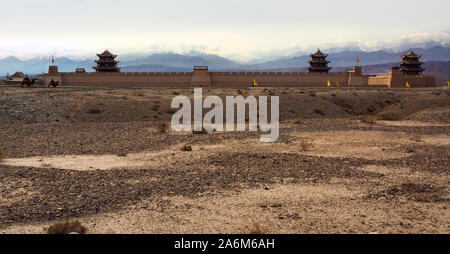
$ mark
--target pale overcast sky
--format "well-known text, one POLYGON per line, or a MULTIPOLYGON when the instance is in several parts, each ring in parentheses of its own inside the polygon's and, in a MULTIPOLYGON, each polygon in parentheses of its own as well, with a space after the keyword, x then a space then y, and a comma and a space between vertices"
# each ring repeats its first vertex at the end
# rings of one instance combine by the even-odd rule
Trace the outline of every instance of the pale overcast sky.
POLYGON ((287 55, 295 52, 320 46, 325 47, 339 46, 348 44, 357 45, 367 50, 394 47, 411 42, 417 44, 429 40, 450 43, 450 0, 379 0, 375 1, 349 0, 336 1, 332 0, 308 1, 292 0, 132 0, 18 0, 2 2, 0 12, 0 57, 11 55, 23 57, 51 54, 71 56, 75 55, 84 56, 107 48, 118 53, 141 52, 183 52, 194 50, 217 54, 239 60, 245 60, 271 54, 287 55))

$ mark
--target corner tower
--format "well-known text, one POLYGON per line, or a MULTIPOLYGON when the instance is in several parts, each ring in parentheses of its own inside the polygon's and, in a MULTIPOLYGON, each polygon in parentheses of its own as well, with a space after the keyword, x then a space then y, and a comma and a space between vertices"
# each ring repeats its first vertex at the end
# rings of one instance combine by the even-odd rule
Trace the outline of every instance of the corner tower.
POLYGON ((96 60, 97 66, 92 67, 97 71, 95 72, 120 72, 120 67, 116 67, 119 62, 114 59, 118 56, 112 54, 107 50, 106 50, 102 53, 97 55, 99 58, 99 60, 96 60))
POLYGON ((328 63, 330 63, 330 61, 327 61, 326 58, 328 55, 321 52, 319 48, 316 53, 310 55, 312 59, 313 60, 309 61, 310 67, 308 67, 308 71, 310 72, 321 73, 328 73, 331 68, 332 67, 328 67, 328 63))
POLYGON ((421 66, 424 63, 419 61, 419 58, 423 55, 418 55, 413 52, 414 51, 409 51, 406 55, 402 56, 401 55, 402 61, 403 62, 399 62, 400 66, 399 70, 403 72, 404 75, 421 75, 424 70, 421 66))

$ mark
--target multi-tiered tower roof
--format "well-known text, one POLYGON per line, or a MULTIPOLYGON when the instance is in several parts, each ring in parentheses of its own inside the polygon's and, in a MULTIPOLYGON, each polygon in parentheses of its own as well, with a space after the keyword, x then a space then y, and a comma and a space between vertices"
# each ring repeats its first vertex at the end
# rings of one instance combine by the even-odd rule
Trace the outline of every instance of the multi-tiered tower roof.
POLYGON ((328 55, 321 52, 319 48, 316 53, 310 55, 312 59, 313 60, 309 61, 310 67, 308 67, 309 72, 313 72, 324 73, 322 72, 328 73, 331 68, 332 67, 328 67, 328 63, 330 63, 330 61, 327 61, 326 58, 328 55))
POLYGON ((102 53, 97 55, 99 58, 99 60, 96 60, 97 66, 92 67, 97 71, 95 72, 120 72, 120 68, 116 65, 120 62, 114 59, 118 56, 112 54, 107 50, 106 50, 102 53))
POLYGON ((421 75, 424 70, 421 66, 424 63, 419 61, 419 58, 423 55, 418 55, 413 52, 414 51, 410 51, 405 55, 400 57, 404 60, 398 64, 400 64, 400 68, 399 68, 403 73, 405 75, 421 75))

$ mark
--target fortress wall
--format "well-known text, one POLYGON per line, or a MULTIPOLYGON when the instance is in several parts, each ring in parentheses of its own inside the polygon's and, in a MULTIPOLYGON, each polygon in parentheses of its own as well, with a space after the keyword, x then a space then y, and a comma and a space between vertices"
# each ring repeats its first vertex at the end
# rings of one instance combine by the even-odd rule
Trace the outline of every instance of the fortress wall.
POLYGON ((435 77, 430 75, 423 75, 421 76, 402 76, 402 77, 399 82, 391 82, 390 88, 391 87, 398 87, 402 88, 406 87, 406 82, 410 83, 411 88, 430 87, 435 87, 436 85, 435 81, 435 77))
POLYGON ((141 73, 137 72, 121 72, 119 73, 58 73, 53 75, 47 75, 47 83, 52 77, 55 81, 60 80, 61 84, 65 86, 130 87, 190 87, 195 86, 232 87, 251 87, 255 78, 259 86, 272 87, 292 87, 296 86, 313 87, 326 87, 328 79, 334 86, 338 81, 341 86, 346 86, 348 81, 348 73, 337 73, 333 72, 328 74, 297 72, 208 72, 204 73, 182 72, 145 72, 141 73))
POLYGON ((44 76, 46 84, 52 79, 59 82, 64 86, 131 87, 195 87, 199 86, 208 87, 232 87, 243 88, 253 86, 253 79, 257 82, 259 87, 327 87, 327 81, 331 82, 334 88, 338 81, 341 87, 364 87, 368 86, 375 87, 399 87, 404 88, 406 81, 413 87, 431 87, 435 86, 435 80, 434 76, 427 75, 415 76, 404 76, 401 72, 393 70, 386 75, 369 76, 345 72, 331 72, 327 74, 298 72, 210 72, 206 71, 182 72, 142 72, 92 73, 51 73, 44 76))
POLYGON ((386 75, 380 75, 369 77, 368 84, 370 86, 378 86, 383 85, 394 88, 406 88, 406 82, 408 82, 412 88, 425 87, 435 87, 436 85, 435 81, 435 77, 431 75, 409 76, 404 76, 401 72, 395 71, 391 71, 386 75))
POLYGON ((389 86, 389 80, 388 75, 378 75, 376 76, 372 76, 368 77, 368 82, 367 82, 369 86, 389 86))
POLYGON ((62 85, 71 86, 92 86, 125 87, 156 87, 160 86, 171 87, 171 86, 178 87, 188 87, 192 78, 192 73, 162 72, 145 73, 133 72, 127 72, 123 73, 60 73, 61 77, 62 85))
POLYGON ((212 86, 217 87, 247 87, 252 86, 254 79, 258 84, 258 86, 267 87, 288 87, 293 86, 316 87, 322 87, 327 86, 328 79, 333 85, 339 82, 341 86, 346 86, 348 79, 348 73, 336 73, 322 74, 298 72, 235 72, 231 73, 225 72, 210 72, 211 78, 212 86))

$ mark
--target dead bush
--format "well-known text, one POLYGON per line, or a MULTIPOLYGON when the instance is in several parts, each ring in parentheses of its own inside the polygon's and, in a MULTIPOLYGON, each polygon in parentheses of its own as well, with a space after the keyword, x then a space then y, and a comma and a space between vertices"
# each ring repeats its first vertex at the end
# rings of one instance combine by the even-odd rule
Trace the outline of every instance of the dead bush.
POLYGON ((325 114, 322 110, 318 109, 314 109, 314 113, 318 114, 319 115, 325 116, 325 114))
POLYGON ((416 134, 412 136, 411 139, 413 141, 417 142, 421 142, 422 140, 421 135, 417 134, 416 134))
POLYGON ((117 156, 122 157, 126 157, 127 155, 127 153, 125 152, 121 152, 117 153, 117 156))
POLYGON ((254 221, 248 228, 248 233, 251 234, 267 234, 267 228, 263 226, 260 222, 256 222, 254 221))
POLYGON ((168 124, 166 122, 162 121, 158 121, 156 124, 156 126, 157 130, 161 133, 167 133, 168 131, 168 124))
POLYGON ((314 146, 313 142, 310 140, 306 138, 301 138, 299 143, 300 145, 301 151, 310 151, 314 146))
POLYGON ((169 108, 167 111, 168 114, 173 114, 177 112, 178 110, 173 108, 169 108))
POLYGON ((376 116, 368 115, 363 115, 360 117, 360 121, 364 123, 373 124, 375 124, 378 119, 376 116))
POLYGON ((5 158, 6 155, 2 148, 0 146, 0 161, 5 158))
POLYGON ((56 223, 52 225, 47 229, 47 233, 50 234, 68 234, 74 232, 81 234, 85 234, 87 232, 87 228, 81 224, 82 223, 77 220, 76 221, 68 222, 64 222, 56 223))
POLYGON ((142 91, 135 91, 134 90, 133 95, 137 96, 141 96, 141 97, 145 95, 146 94, 142 91))
POLYGON ((379 114, 379 116, 382 120, 393 121, 397 121, 401 119, 401 117, 398 113, 394 112, 387 112, 379 114))
POLYGON ((181 149, 181 151, 192 151, 192 146, 187 144, 185 144, 181 149))
POLYGON ((89 114, 98 114, 102 112, 100 109, 96 108, 89 108, 88 111, 89 114))
POLYGON ((409 148, 405 151, 408 153, 415 153, 415 150, 413 148, 409 148))

